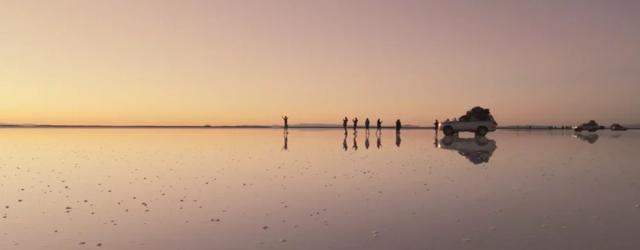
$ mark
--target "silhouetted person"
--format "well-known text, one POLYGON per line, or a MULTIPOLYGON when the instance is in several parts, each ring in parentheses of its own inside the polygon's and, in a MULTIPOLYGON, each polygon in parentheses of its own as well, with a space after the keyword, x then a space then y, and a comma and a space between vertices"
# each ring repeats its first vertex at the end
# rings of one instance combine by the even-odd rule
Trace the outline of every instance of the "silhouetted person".
POLYGON ((283 150, 288 151, 288 133, 284 133, 284 143, 283 150))
POLYGON ((284 122, 284 129, 287 130, 288 130, 288 118, 287 116, 283 116, 282 118, 284 122))
POLYGON ((377 119, 377 132, 381 132, 382 126, 382 121, 381 119, 377 119))
POLYGON ((380 149, 382 145, 381 140, 381 138, 378 134, 377 137, 377 148, 380 149))
POLYGON ((353 119, 353 129, 355 133, 357 130, 358 117, 357 119, 357 117, 353 119))
POLYGON ((434 128, 437 132, 439 128, 439 121, 436 119, 434 123, 434 128))
POLYGON ((365 129, 368 134, 370 127, 370 122, 369 118, 366 118, 365 123, 365 129))
POLYGON ((366 133, 365 144, 365 148, 368 149, 369 149, 370 144, 369 139, 369 133, 366 133))
POLYGON ((396 133, 400 133, 400 131, 402 127, 402 125, 400 120, 399 118, 396 122, 395 129, 396 129, 396 133))
POLYGON ((400 132, 396 133, 396 139, 395 143, 397 147, 400 147, 401 141, 400 133, 398 133, 400 132))
POLYGON ((347 131, 347 124, 349 120, 347 117, 344 117, 343 122, 343 127, 346 135, 347 131))
POLYGON ((357 134, 354 133, 353 142, 353 148, 354 150, 358 150, 357 139, 357 134))
POLYGON ((347 139, 347 133, 345 133, 344 136, 343 143, 343 147, 344 151, 347 151, 348 150, 347 139))

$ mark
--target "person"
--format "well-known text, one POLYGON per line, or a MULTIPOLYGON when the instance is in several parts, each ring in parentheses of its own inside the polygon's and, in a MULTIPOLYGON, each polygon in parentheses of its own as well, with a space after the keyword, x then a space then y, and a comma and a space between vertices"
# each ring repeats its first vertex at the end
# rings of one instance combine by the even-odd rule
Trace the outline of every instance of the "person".
POLYGON ((436 119, 434 123, 434 128, 437 132, 439 128, 439 121, 436 119))
POLYGON ((382 126, 381 128, 382 123, 381 119, 378 118, 377 121, 377 132, 381 132, 381 130, 382 126))
POLYGON ((353 127, 355 133, 357 130, 358 117, 357 119, 357 117, 353 119, 353 127))
POLYGON ((396 122, 396 127, 395 125, 396 133, 400 133, 401 127, 402 127, 400 119, 399 118, 396 122))
POLYGON ((345 116, 343 120, 343 127, 345 131, 346 134, 347 131, 347 124, 349 120, 346 116, 345 116))
POLYGON ((366 118, 365 123, 365 129, 368 134, 370 126, 370 122, 369 118, 366 118))
POLYGON ((285 131, 288 130, 288 118, 286 115, 282 117, 282 118, 284 122, 284 127, 285 131))

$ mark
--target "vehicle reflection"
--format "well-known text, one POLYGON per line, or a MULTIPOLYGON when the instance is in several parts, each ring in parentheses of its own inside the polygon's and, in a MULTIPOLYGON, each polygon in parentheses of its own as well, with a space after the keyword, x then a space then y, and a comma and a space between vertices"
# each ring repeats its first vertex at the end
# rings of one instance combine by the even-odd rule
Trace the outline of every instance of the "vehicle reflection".
POLYGON ((458 137, 456 134, 452 136, 446 136, 438 141, 436 139, 436 146, 441 149, 456 150, 461 155, 465 157, 470 161, 475 164, 488 163, 490 158, 495 150, 497 150, 496 141, 485 137, 463 138, 458 137))
POLYGON ((584 134, 580 133, 576 133, 574 137, 587 142, 591 144, 593 144, 599 139, 599 135, 594 133, 584 134))

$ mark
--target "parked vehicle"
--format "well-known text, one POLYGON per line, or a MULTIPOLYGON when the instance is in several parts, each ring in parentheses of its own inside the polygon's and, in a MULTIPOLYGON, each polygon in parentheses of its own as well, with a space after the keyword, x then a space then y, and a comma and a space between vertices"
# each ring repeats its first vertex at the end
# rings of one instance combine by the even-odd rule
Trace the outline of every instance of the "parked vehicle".
POLYGON ((574 131, 578 132, 587 131, 591 132, 595 132, 598 130, 603 128, 603 127, 593 120, 590 121, 582 124, 574 128, 574 131))
POLYGON ((490 113, 489 109, 485 109, 481 107, 474 107, 465 114, 458 119, 454 119, 453 121, 447 120, 443 122, 440 126, 445 135, 450 136, 462 131, 470 132, 474 132, 477 136, 485 136, 488 132, 496 130, 498 125, 495 121, 493 117, 490 113))
POLYGON ((611 125, 610 128, 613 131, 626 131, 627 129, 627 128, 619 124, 615 123, 611 125))

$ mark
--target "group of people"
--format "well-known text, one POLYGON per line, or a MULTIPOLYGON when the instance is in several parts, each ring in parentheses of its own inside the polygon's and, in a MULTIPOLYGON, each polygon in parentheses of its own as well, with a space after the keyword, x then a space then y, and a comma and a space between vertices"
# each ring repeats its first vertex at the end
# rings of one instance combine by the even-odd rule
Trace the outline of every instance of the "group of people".
MULTIPOLYGON (((397 121, 396 119, 395 127, 396 133, 400 133, 402 126, 400 119, 398 119, 397 121)), ((343 122, 343 128, 346 134, 348 127, 348 123, 349 119, 346 117, 344 117, 343 122)), ((380 132, 382 128, 382 120, 378 118, 376 124, 376 128, 378 132, 380 132)), ((352 120, 353 124, 353 128, 354 132, 357 132, 358 124, 358 119, 357 117, 352 120)), ((367 133, 369 132, 370 128, 370 122, 369 118, 366 118, 365 123, 365 129, 367 133)))
MULTIPOLYGON (((282 117, 284 124, 284 131, 288 131, 289 126, 288 121, 288 116, 284 115, 286 116, 282 116, 282 117)), ((402 126, 400 119, 398 119, 395 123, 395 127, 396 133, 400 133, 402 126)), ((376 122, 376 128, 379 133, 382 129, 382 120, 378 118, 376 122)), ((347 133, 349 119, 346 117, 344 117, 343 122, 343 128, 347 133)), ((357 132, 358 124, 358 119, 357 117, 352 120, 353 124, 353 128, 354 132, 357 132)), ((366 118, 365 123, 365 129, 367 133, 369 132, 370 128, 370 122, 369 118, 366 118)))

